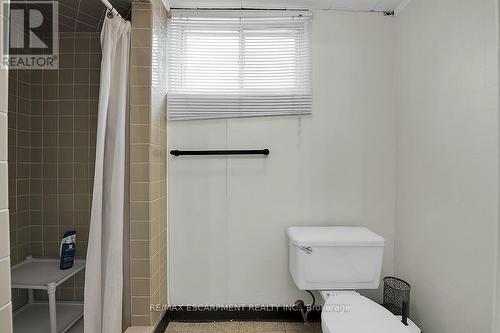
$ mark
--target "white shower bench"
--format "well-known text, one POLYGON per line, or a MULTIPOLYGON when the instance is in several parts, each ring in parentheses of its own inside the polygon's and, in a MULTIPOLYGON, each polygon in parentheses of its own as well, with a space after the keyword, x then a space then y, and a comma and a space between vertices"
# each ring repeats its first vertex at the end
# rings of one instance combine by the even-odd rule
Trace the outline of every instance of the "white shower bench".
POLYGON ((36 332, 39 333, 45 332, 49 333, 64 333, 83 316, 83 303, 79 302, 56 302, 55 292, 58 286, 85 268, 85 260, 75 260, 72 268, 65 270, 60 270, 59 265, 60 261, 57 259, 36 259, 28 256, 27 259, 11 268, 11 280, 12 288, 28 290, 28 303, 13 314, 13 319, 14 333, 36 332), (48 302, 39 302, 34 300, 33 293, 33 289, 46 290, 48 295, 48 302))

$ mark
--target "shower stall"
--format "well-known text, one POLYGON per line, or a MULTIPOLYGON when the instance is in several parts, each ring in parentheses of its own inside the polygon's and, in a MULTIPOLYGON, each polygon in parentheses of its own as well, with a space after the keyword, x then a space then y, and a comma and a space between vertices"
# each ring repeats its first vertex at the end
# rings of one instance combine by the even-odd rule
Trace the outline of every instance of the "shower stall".
MULTIPOLYGON (((76 259, 85 259, 89 230, 94 168, 101 55, 99 32, 60 32, 59 37, 59 69, 9 69, 8 118, 8 150, 11 265, 16 266, 28 257, 58 259, 60 241, 65 231, 75 230, 77 234, 76 259)), ((81 271, 57 287, 55 296, 57 301, 83 302, 85 272, 81 271)), ((30 301, 46 301, 48 297, 45 290, 34 290, 32 297, 26 289, 12 289, 12 303, 14 312, 30 301)))

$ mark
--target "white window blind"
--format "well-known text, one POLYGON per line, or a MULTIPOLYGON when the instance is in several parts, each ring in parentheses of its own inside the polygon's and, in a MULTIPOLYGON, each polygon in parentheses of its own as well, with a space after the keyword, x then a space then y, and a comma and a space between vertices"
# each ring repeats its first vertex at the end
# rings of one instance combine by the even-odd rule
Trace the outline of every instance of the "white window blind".
POLYGON ((309 13, 285 12, 272 13, 226 12, 183 11, 173 13, 168 25, 168 115, 171 120, 287 115, 306 114, 311 113, 312 102, 311 79, 311 17, 309 13))

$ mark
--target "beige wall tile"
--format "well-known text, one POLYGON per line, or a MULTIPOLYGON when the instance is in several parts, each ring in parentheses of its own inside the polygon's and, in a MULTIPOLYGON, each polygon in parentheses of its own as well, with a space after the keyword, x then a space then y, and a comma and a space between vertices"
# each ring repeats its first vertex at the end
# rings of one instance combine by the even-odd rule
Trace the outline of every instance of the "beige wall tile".
POLYGON ((0 260, 0 305, 4 305, 10 302, 11 298, 10 277, 10 258, 8 257, 6 257, 0 260))
MULTIPOLYGON (((154 8, 152 1, 144 2, 135 1, 133 5, 133 10, 153 10, 154 8)), ((157 0, 153 0, 155 1, 157 0)))
POLYGON ((41 242, 31 242, 31 253, 33 257, 42 257, 43 255, 43 243, 41 242))
POLYGON ((150 130, 149 126, 145 125, 131 125, 130 139, 131 143, 136 144, 136 143, 140 144, 149 143, 149 136, 150 130))
POLYGON ((144 86, 151 86, 152 77, 151 76, 151 67, 145 67, 147 66, 139 67, 133 67, 135 66, 131 67, 130 78, 131 78, 130 83, 131 85, 144 86))
MULTIPOLYGON (((130 159, 131 163, 148 163, 149 161, 150 154, 149 149, 149 145, 147 144, 131 144, 130 151, 130 159)), ((144 170, 148 175, 148 170, 144 170)), ((134 178, 134 180, 139 180, 135 178, 134 178)))
POLYGON ((133 49, 132 47, 131 58, 131 66, 146 66, 150 67, 152 64, 152 60, 151 56, 152 52, 152 48, 150 47, 134 47, 133 49))
POLYGON ((151 282, 149 278, 133 278, 132 281, 132 295, 135 296, 149 296, 150 294, 150 282, 151 282))
POLYGON ((131 169, 130 172, 131 176, 131 180, 139 182, 147 182, 149 181, 150 173, 149 164, 145 163, 141 163, 141 164, 136 163, 131 165, 131 169))
MULTIPOLYGON (((150 262, 150 275, 153 275, 153 273, 157 272, 158 268, 159 270, 160 262, 160 258, 158 253, 154 254, 152 252, 152 254, 150 262)), ((154 287, 156 287, 155 289, 158 287, 156 286, 154 287)))
POLYGON ((149 271, 150 261, 148 260, 131 260, 131 274, 132 278, 149 278, 149 271))
POLYGON ((167 200, 163 197, 162 197, 155 200, 151 201, 150 208, 150 215, 153 220, 161 216, 165 211, 165 200, 167 200))
MULTIPOLYGON (((58 249, 59 251, 59 243, 57 242, 44 241, 43 246, 43 251, 44 257, 54 258, 59 256, 58 249)), ((82 242, 78 243, 81 244, 81 243, 82 242)))
POLYGON ((148 240, 144 241, 132 240, 130 243, 130 255, 131 259, 149 259, 150 248, 148 240))
POLYGON ((150 286, 151 291, 151 295, 159 289, 160 277, 160 276, 159 272, 155 272, 152 276, 150 286))
POLYGON ((132 11, 132 20, 134 23, 134 28, 152 28, 152 14, 151 9, 137 9, 132 11))
POLYGON ((144 240, 149 241, 149 223, 141 223, 133 222, 132 220, 131 224, 130 235, 131 240, 144 240))
MULTIPOLYGON (((151 325, 150 318, 149 314, 147 315, 132 315, 132 319, 131 322, 133 326, 146 326, 151 325)), ((134 311, 133 309, 131 310, 134 311)), ((135 312, 131 312, 133 313, 135 312)))
POLYGON ((8 167, 6 162, 0 162, 0 208, 1 210, 9 208, 8 207, 8 167))
POLYGON ((131 199, 135 201, 149 201, 149 199, 150 183, 145 182, 143 183, 132 183, 131 186, 131 199))
POLYGON ((151 143, 152 143, 156 145, 161 145, 164 141, 163 131, 158 127, 156 126, 152 126, 151 131, 151 143))
MULTIPOLYGON (((158 311, 155 311, 151 312, 151 321, 155 326, 158 325, 158 324, 162 317, 163 313, 164 312, 158 311)), ((154 303, 157 304, 159 303, 154 303)))
POLYGON ((155 254, 153 255, 159 254, 159 249, 160 251, 161 244, 163 241, 159 236, 158 234, 157 236, 153 237, 151 241, 151 254, 155 254))
POLYGON ((135 315, 148 315, 150 312, 149 308, 151 303, 149 297, 132 297, 132 313, 135 315))
POLYGON ((150 225, 151 226, 150 231, 150 239, 151 239, 160 233, 162 220, 160 215, 160 217, 156 218, 151 220, 150 225))
POLYGON ((43 227, 35 225, 31 225, 30 228, 30 235, 31 233, 30 240, 32 242, 42 242, 43 240, 43 227))
POLYGON ((163 187, 164 183, 162 182, 151 182, 150 185, 150 200, 154 200, 160 198, 164 192, 163 191, 163 187))
POLYGON ((13 329, 12 324, 12 307, 11 303, 9 303, 4 306, 0 308, 0 331, 3 333, 12 333, 13 329))
POLYGON ((166 269, 166 265, 162 265, 162 267, 160 269, 160 294, 159 292, 160 298, 160 304, 167 304, 167 277, 166 273, 167 273, 166 269))
POLYGON ((165 165, 165 147, 160 145, 151 145, 150 148, 150 157, 151 163, 161 164, 165 165))
POLYGON ((149 222, 150 215, 149 214, 149 202, 132 202, 131 205, 131 219, 132 221, 136 221, 149 222))
POLYGON ((131 113, 130 120, 131 124, 137 125, 148 125, 149 124, 151 120, 150 113, 150 106, 133 106, 135 107, 131 107, 131 113))
POLYGON ((0 161, 7 161, 8 131, 7 129, 8 127, 7 115, 6 113, 0 112, 0 161))
POLYGON ((8 74, 7 70, 1 69, 0 70, 0 87, 2 87, 0 90, 0 112, 7 112, 8 108, 8 74))
POLYGON ((165 164, 161 163, 157 163, 155 164, 151 164, 150 167, 149 172, 151 176, 151 180, 154 181, 156 181, 165 180, 166 172, 166 168, 165 164))
POLYGON ((136 86, 132 85, 130 91, 131 89, 130 96, 130 106, 146 105, 150 105, 151 101, 151 89, 150 87, 142 86, 136 86))
POLYGON ((152 30, 150 29, 132 28, 131 40, 132 48, 143 47, 152 47, 152 30))
POLYGON ((0 258, 7 257, 9 256, 10 245, 9 236, 9 211, 7 210, 3 210, 1 211, 0 212, 0 258))

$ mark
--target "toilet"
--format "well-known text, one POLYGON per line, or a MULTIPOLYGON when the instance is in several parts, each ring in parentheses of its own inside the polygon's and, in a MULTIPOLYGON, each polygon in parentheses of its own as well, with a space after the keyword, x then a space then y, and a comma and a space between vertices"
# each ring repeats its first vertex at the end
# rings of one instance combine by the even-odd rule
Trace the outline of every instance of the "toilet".
POLYGON ((379 285, 382 266, 384 243, 384 238, 364 227, 290 227, 287 231, 289 243, 289 268, 294 282, 300 290, 312 290, 319 291, 325 302, 323 307, 321 316, 323 333, 412 333, 421 331, 410 321, 408 326, 404 325, 399 318, 377 303, 359 294, 356 290, 365 289, 377 289, 379 285))

